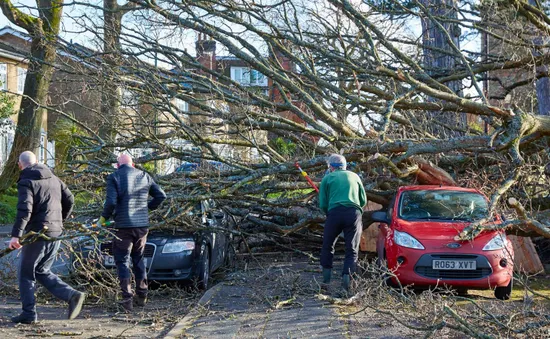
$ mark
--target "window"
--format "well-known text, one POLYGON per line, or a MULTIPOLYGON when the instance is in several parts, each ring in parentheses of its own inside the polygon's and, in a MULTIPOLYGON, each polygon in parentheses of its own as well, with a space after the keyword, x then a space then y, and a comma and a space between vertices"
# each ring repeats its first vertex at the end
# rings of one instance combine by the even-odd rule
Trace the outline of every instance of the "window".
POLYGON ((259 71, 255 70, 251 70, 247 67, 231 67, 231 79, 243 85, 248 86, 267 86, 267 77, 259 71))
POLYGON ((267 86, 267 79, 264 74, 256 70, 252 70, 251 72, 250 70, 250 84, 254 86, 267 86))
POLYGON ((0 63, 0 89, 2 90, 6 90, 8 89, 7 84, 7 64, 2 63, 1 65, 0 63))
POLYGON ((27 71, 25 68, 18 67, 17 70, 17 93, 21 94, 24 92, 24 88, 27 71))
POLYGON ((183 112, 188 112, 189 110, 189 106, 187 102, 181 99, 177 98, 176 98, 174 103, 176 107, 179 111, 180 113, 183 112))
POLYGON ((15 132, 15 125, 11 119, 0 119, 0 170, 2 169, 8 159, 9 154, 12 146, 15 132))
POLYGON ((243 85, 248 85, 249 81, 249 73, 248 68, 244 67, 231 67, 231 79, 243 85), (247 79, 247 74, 248 76, 248 82, 247 79))
POLYGON ((121 104, 123 107, 127 107, 136 106, 138 103, 138 98, 137 94, 127 89, 124 89, 122 93, 122 100, 121 104))
POLYGON ((46 165, 51 168, 54 168, 55 166, 55 141, 48 141, 47 144, 47 154, 46 165))
POLYGON ((40 144, 38 156, 38 162, 40 163, 44 163, 46 159, 47 139, 47 135, 43 128, 41 131, 40 144))
POLYGON ((427 190, 404 191, 401 196, 399 208, 399 216, 405 220, 419 220, 417 219, 432 220, 465 221, 472 221, 482 219, 488 216, 488 203, 486 198, 481 194, 474 192, 443 190, 432 191, 427 190))

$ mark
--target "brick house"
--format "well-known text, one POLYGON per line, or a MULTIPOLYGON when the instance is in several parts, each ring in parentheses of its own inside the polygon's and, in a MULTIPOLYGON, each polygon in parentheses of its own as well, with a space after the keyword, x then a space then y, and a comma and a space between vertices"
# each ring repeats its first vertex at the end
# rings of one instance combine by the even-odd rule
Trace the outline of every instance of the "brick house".
MULTIPOLYGON (((217 42, 200 33, 195 43, 196 54, 196 59, 203 67, 214 70, 242 86, 265 96, 272 102, 284 102, 282 95, 272 80, 260 72, 252 68, 245 61, 234 56, 220 56, 216 55, 216 43, 217 42)), ((296 72, 296 67, 290 59, 286 57, 281 53, 276 51, 270 58, 276 58, 278 62, 284 70, 296 72)), ((276 113, 285 118, 306 126, 306 122, 295 114, 289 111, 280 111, 276 113)), ((254 162, 259 156, 257 150, 252 150, 249 155, 238 152, 241 159, 247 159, 254 162)), ((255 139, 265 143, 272 137, 265 132, 259 132, 255 139)), ((287 98, 296 106, 306 111, 305 105, 301 102, 292 98, 287 98)), ((313 138, 314 143, 319 140, 313 138)), ((232 148, 236 151, 239 148, 232 148)), ((234 106, 229 109, 235 109, 234 106)))
MULTIPOLYGON (((27 38, 29 37, 25 34, 6 26, 0 29, 0 90, 13 94, 11 97, 14 103, 14 109, 17 113, 22 99, 19 95, 23 93, 24 86, 28 65, 28 54, 24 52, 26 48, 30 48, 27 38)), ((9 155, 14 135, 14 129, 17 119, 17 114, 15 114, 2 120, 2 127, 0 131, 0 169, 2 168, 9 155)), ((47 139, 47 129, 48 116, 45 113, 42 123, 41 147, 38 155, 38 161, 52 165, 55 157, 55 144, 47 139)))
MULTIPOLYGON (((55 110, 67 113, 97 131, 104 121, 113 117, 101 117, 96 113, 101 111, 101 66, 103 62, 96 51, 72 42, 66 42, 61 40, 54 72, 49 91, 48 106, 54 107, 44 115, 43 128, 43 136, 44 146, 39 158, 50 165, 54 166, 55 152, 54 142, 47 142, 48 132, 54 136, 61 117, 55 110)), ((254 87, 275 102, 282 101, 281 94, 274 88, 272 80, 247 65, 244 61, 232 56, 216 56, 216 42, 200 36, 196 42, 197 60, 204 66, 217 71, 246 87, 254 87)), ((22 92, 30 48, 30 36, 7 26, 0 30, 0 80, 6 79, 4 89, 14 94, 17 102, 21 100, 15 95, 22 92)), ((128 121, 138 115, 142 118, 157 123, 171 119, 170 115, 153 107, 139 86, 148 80, 139 79, 139 74, 137 78, 127 77, 128 85, 120 87, 120 119, 128 121)), ((260 157, 258 149, 221 144, 213 144, 214 149, 223 156, 255 161, 260 157)), ((153 71, 159 76, 169 78, 174 75, 174 71, 164 70, 137 59, 127 58, 128 67, 153 71)), ((160 173, 169 173, 182 163, 181 159, 172 158, 155 164, 160 173)), ((190 119, 184 112, 197 109, 182 99, 173 98, 169 101, 186 119, 190 119)), ((219 138, 229 137, 232 127, 224 126, 215 130, 207 130, 203 132, 219 138)), ((7 158, 10 144, 10 135, 0 136, 0 157, 7 158)), ((138 157, 153 153, 154 149, 139 147, 125 150, 138 157)), ((185 140, 173 139, 168 142, 184 149, 197 148, 185 140)), ((267 143, 267 132, 255 132, 254 138, 261 143, 267 143)), ((297 122, 306 124, 291 112, 278 112, 283 116, 297 122)), ((281 56, 277 56, 284 67, 290 70, 293 66, 290 61, 281 56)), ((218 100, 220 105, 228 106, 229 110, 239 109, 218 100)), ((207 93, 195 93, 194 96, 202 96, 207 100, 207 93)), ((16 115, 9 118, 15 123, 16 115)), ((156 95, 168 95, 159 91, 156 95)), ((192 85, 179 83, 185 87, 192 85)), ((157 130, 159 134, 165 130, 157 130)), ((183 78, 178 74, 177 79, 183 78)))

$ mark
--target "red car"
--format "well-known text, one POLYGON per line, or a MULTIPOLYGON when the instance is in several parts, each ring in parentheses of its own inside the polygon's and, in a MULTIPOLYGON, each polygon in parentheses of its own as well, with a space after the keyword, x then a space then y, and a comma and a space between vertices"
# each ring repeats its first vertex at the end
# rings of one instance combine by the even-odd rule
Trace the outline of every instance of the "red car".
MULTIPOLYGON (((496 298, 506 300, 510 297, 513 281, 513 250, 511 242, 502 231, 484 231, 472 241, 455 241, 454 237, 473 221, 488 217, 488 199, 478 190, 458 187, 440 186, 407 186, 399 188, 395 197, 386 212, 374 212, 372 218, 380 223, 380 231, 377 240, 377 250, 380 263, 386 263, 389 270, 394 273, 389 282, 393 284, 410 285, 414 288, 424 288, 442 286, 450 286, 464 293, 469 289, 494 289, 496 298)), ((501 222, 497 217, 494 222, 501 222)))

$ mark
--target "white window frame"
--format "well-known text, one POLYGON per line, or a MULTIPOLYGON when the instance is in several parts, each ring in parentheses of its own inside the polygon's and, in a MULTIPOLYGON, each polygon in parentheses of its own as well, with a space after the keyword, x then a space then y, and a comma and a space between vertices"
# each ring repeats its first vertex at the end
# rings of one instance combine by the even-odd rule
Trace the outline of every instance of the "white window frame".
POLYGON ((7 83, 7 70, 8 68, 6 63, 0 63, 0 89, 6 91, 7 91, 8 88, 7 83))
POLYGON ((48 167, 53 168, 55 167, 55 140, 54 140, 47 142, 46 164, 48 167))
POLYGON ((232 66, 231 69, 231 79, 237 82, 242 85, 248 86, 250 82, 250 77, 249 68, 247 67, 238 67, 232 66))
POLYGON ((175 98, 174 103, 174 104, 178 110, 178 113, 188 112, 189 110, 189 104, 185 101, 179 98, 175 98))
POLYGON ((26 78, 27 73, 27 69, 21 67, 17 67, 17 92, 18 94, 22 94, 24 91, 25 80, 26 78))
POLYGON ((7 118, 0 120, 0 169, 2 169, 8 159, 9 154, 11 150, 15 133, 15 124, 11 119, 7 118))
POLYGON ((41 163, 45 163, 46 158, 47 142, 47 135, 44 129, 42 129, 41 132, 40 140, 40 144, 38 158, 38 162, 41 163))
POLYGON ((248 67, 241 67, 231 66, 231 79, 239 83, 244 86, 264 86, 264 87, 268 85, 268 80, 266 76, 260 72, 256 70, 252 70, 248 67))

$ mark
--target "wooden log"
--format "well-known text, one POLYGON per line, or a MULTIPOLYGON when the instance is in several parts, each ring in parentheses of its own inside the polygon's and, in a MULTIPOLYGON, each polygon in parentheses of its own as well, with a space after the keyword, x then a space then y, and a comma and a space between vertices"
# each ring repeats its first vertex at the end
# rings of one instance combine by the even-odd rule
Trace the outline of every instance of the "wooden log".
POLYGON ((419 168, 416 174, 416 179, 419 184, 428 185, 442 185, 457 186, 457 184, 453 178, 443 169, 423 159, 415 158, 415 161, 419 168))
MULTIPOLYGON (((360 251, 365 252, 376 252, 376 240, 378 236, 379 229, 378 227, 379 223, 372 223, 369 227, 363 230, 360 243, 360 251)), ((369 201, 365 207, 363 211, 375 211, 380 210, 383 206, 375 202, 369 201)))
POLYGON ((514 236, 515 235, 508 235, 508 237, 511 241, 513 246, 515 258, 514 259, 514 271, 519 273, 532 274, 538 273, 544 271, 544 267, 537 252, 531 238, 514 236))

